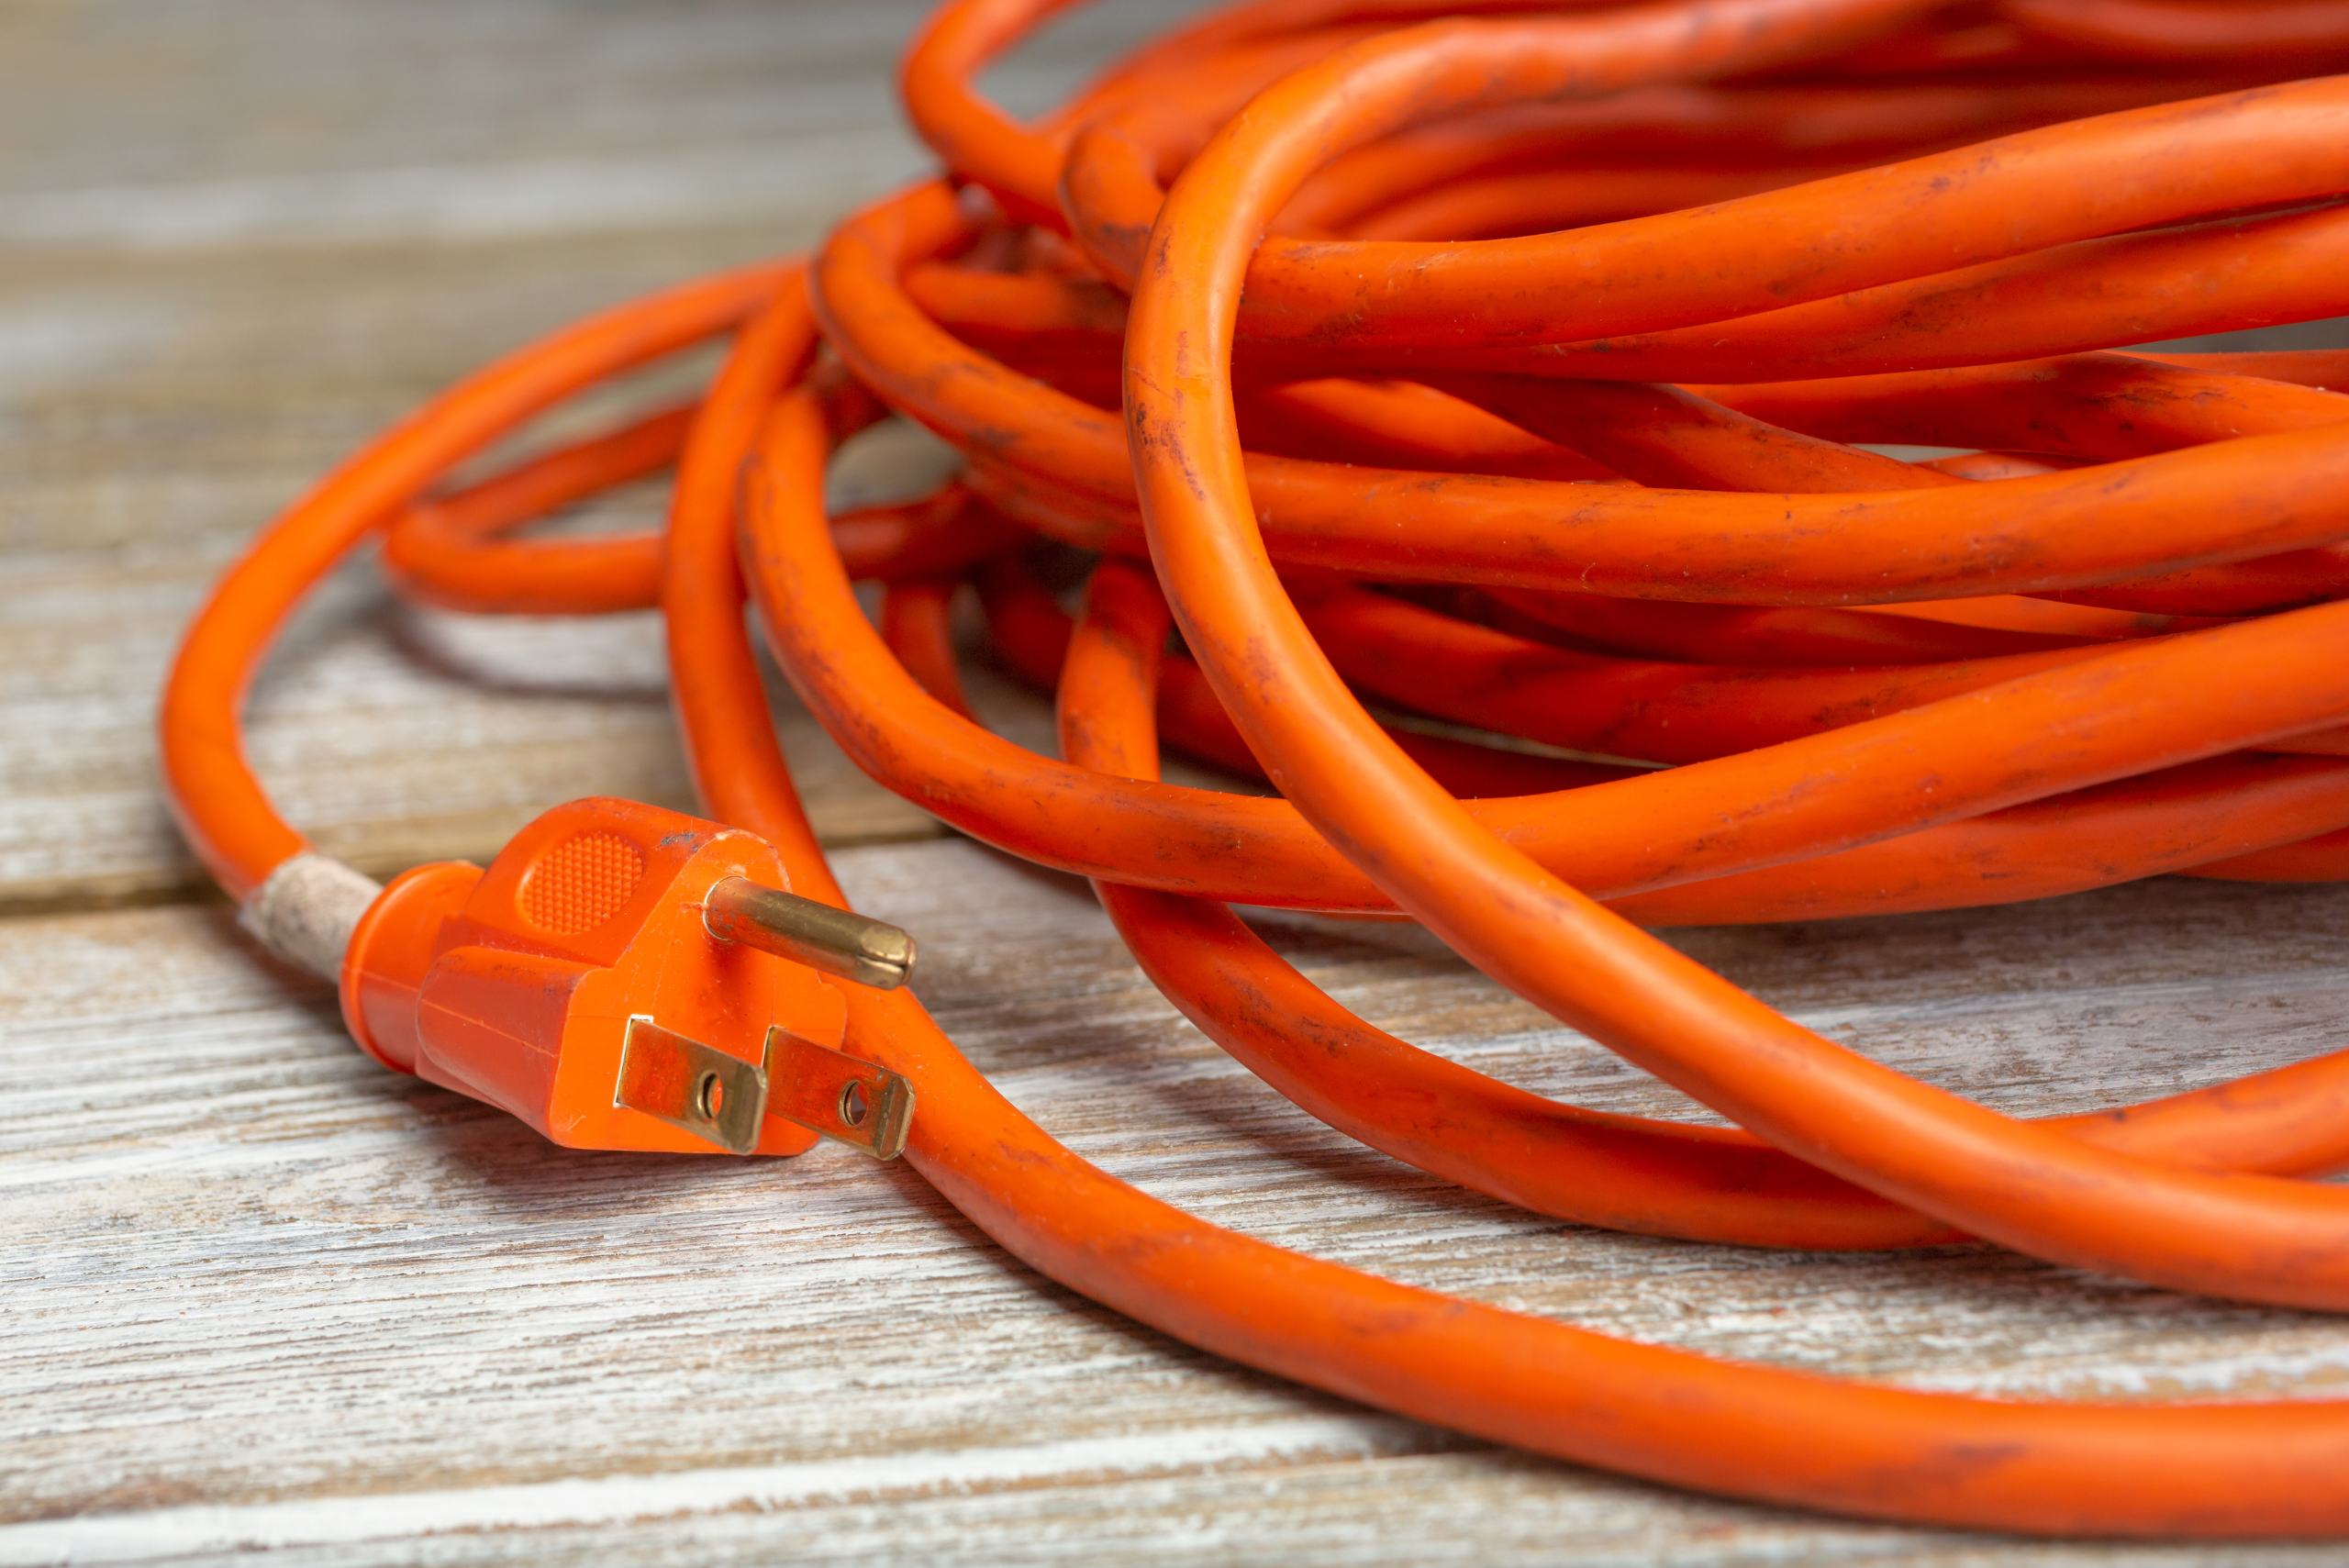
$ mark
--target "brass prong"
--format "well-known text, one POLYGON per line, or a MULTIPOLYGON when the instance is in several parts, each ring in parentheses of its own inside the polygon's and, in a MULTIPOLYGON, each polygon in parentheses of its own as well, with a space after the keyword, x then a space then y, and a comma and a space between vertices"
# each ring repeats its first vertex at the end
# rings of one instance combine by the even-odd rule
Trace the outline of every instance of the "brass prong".
POLYGON ((746 945, 876 989, 893 989, 908 979, 917 955, 914 939, 898 928, 740 877, 728 877, 710 887, 704 904, 704 926, 712 937, 746 945))
POLYGON ((769 1095, 767 1074, 762 1067, 663 1029, 648 1016, 637 1015, 629 1019, 614 1103, 654 1117, 737 1155, 755 1151, 769 1095))
POLYGON ((797 1036, 776 1025, 766 1035, 765 1076, 771 1087, 766 1111, 883 1160, 894 1159, 904 1149, 914 1107, 914 1088, 902 1075, 797 1036))

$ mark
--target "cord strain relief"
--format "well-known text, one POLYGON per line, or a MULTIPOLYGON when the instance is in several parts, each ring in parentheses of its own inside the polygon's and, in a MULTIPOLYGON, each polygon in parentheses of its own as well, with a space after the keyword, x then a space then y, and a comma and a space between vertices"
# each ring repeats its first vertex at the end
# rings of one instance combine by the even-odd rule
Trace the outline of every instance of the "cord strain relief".
POLYGON ((353 929, 382 891, 380 884, 336 859, 313 851, 304 851, 281 863, 241 906, 238 923, 273 956, 328 979, 338 979, 353 929))

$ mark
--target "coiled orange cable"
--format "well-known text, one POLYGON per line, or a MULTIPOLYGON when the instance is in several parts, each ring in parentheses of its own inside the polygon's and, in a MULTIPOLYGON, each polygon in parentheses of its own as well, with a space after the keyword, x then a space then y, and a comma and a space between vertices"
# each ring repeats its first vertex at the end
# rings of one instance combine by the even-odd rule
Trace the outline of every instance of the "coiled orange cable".
MULTIPOLYGON (((954 0, 907 55, 907 102, 950 173, 855 214, 810 261, 737 272, 607 313, 482 372, 361 454, 261 537, 190 629, 161 716, 168 786, 193 844, 239 898, 302 849, 241 758, 237 704, 284 614, 350 549, 375 534, 404 593, 496 614, 663 606, 684 737, 707 811, 774 840, 801 893, 840 902, 778 752, 741 611, 747 595, 798 695, 867 773, 970 834, 1091 879, 1141 965, 1202 1029, 1303 1108, 1397 1158, 1538 1211, 1653 1233, 1758 1245, 1886 1248, 1976 1235, 2045 1258, 2184 1289, 2337 1311, 2349 1307, 2349 1196, 2300 1178, 2349 1165, 2349 1051, 2195 1093, 2088 1116, 2019 1122, 1900 1076, 1800 1029, 1632 924, 1771 919, 1998 903, 2174 871, 2269 880, 2349 877, 2349 354, 2142 356, 2118 346, 2349 311, 2349 79, 2280 76, 2349 64, 2349 5, 1831 0, 1437 6, 1412 0, 1253 0, 1147 47, 1035 128, 996 113, 967 83, 1060 5, 954 0), (1737 1122, 1728 1130, 1599 1114, 1535 1096, 1419 1051, 1339 1008, 1222 906, 1232 902, 1412 917, 1504 984, 1737 1122), (729 361, 705 397, 454 490, 450 471, 558 400, 674 349, 733 330, 729 361), (832 447, 891 409, 963 449, 962 476, 923 502, 827 518, 821 480, 832 447), (1006 661, 1058 689, 1062 759, 987 734, 962 704, 945 610, 974 580, 1006 661), (512 539, 532 517, 674 463, 664 537, 512 539), (1033 535, 1101 553, 1074 619, 1022 561, 1033 535), (1160 740, 1275 787, 1268 797, 1161 783, 1160 740), (1981 449, 1918 465, 1852 442, 1981 449), (851 592, 852 574, 889 584, 878 629, 851 592)), ((2027 1531, 2255 1537, 2349 1532, 2349 1404, 2033 1404, 1863 1385, 1643 1346, 1376 1280, 1213 1229, 1081 1162, 1003 1100, 904 993, 855 992, 848 1046, 919 1086, 909 1158, 991 1236, 1053 1278, 1191 1342, 1326 1389, 1541 1451, 1742 1496, 1890 1518, 2027 1531)))

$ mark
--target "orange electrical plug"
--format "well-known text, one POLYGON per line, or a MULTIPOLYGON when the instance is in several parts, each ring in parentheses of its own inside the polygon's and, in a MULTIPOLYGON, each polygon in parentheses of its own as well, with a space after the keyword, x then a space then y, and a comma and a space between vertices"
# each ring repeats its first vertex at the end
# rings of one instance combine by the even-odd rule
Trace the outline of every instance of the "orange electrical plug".
POLYGON ((847 997, 818 970, 885 988, 910 972, 914 944, 897 929, 791 895, 776 850, 755 835, 659 807, 600 796, 562 805, 529 824, 484 870, 460 861, 415 867, 384 888, 354 929, 340 972, 341 1007, 353 1037, 376 1061, 503 1108, 565 1147, 793 1155, 824 1133, 885 1159, 901 1151, 913 1106, 903 1078, 842 1052, 847 997))

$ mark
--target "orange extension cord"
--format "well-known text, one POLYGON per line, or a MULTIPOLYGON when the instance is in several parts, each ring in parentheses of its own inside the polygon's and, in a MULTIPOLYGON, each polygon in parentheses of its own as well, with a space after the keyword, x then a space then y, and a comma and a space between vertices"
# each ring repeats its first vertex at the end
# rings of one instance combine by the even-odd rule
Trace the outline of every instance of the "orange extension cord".
MULTIPOLYGON (((358 544, 375 538, 402 592, 443 606, 521 615, 662 607, 683 729, 706 812, 776 844, 797 892, 841 903, 776 745, 742 610, 746 595, 797 694, 865 772, 969 835, 1093 882, 1141 965, 1191 1020, 1303 1109, 1396 1158, 1546 1215, 1658 1235, 1789 1248, 1893 1248, 1977 1236, 2051 1262, 2246 1301, 2349 1309, 2349 1191, 2308 1179, 2349 1164, 2349 1052, 2099 1115, 2018 1121, 1908 1078, 1806 1031, 1640 929, 1994 905, 2163 873, 2288 882, 2349 877, 2349 352, 2155 355, 2114 347, 2349 312, 2349 6, 2332 0, 1662 0, 1662 4, 1246 0, 1141 50, 1041 123, 1014 124, 969 83, 1066 0, 952 0, 907 56, 905 98, 948 172, 856 213, 812 257, 718 276, 605 313, 485 369, 381 438, 268 529, 195 621, 161 717, 171 799, 192 843, 239 900, 307 845, 275 812, 240 751, 240 695, 286 613, 358 544), (1504 985, 1737 1123, 1731 1130, 1598 1113, 1525 1093, 1391 1038, 1322 995, 1225 907, 1234 902, 1415 918, 1504 985), (723 333, 732 352, 706 397, 457 488, 451 471, 572 395, 723 333), (967 461, 936 495, 827 519, 821 489, 833 447, 893 411, 943 435, 967 461), (1058 695, 1063 759, 1029 753, 973 723, 961 697, 946 612, 975 583, 1002 659, 1058 695), (520 524, 674 465, 666 535, 529 539, 520 524), (1038 536, 1099 555, 1074 620, 1036 573, 1038 536), (1160 783, 1160 741, 1278 792, 1272 796, 1160 783), (1966 449, 1913 464, 1855 442, 1966 449), (851 579, 887 582, 877 631, 851 579)), ((1208 1226, 1079 1160, 1003 1099, 905 993, 851 989, 848 1049, 918 1086, 909 1158, 957 1208, 1052 1278, 1192 1344, 1353 1399, 1538 1451, 1712 1492, 1867 1516, 2038 1533, 2281 1537, 2349 1533, 2349 1403, 2031 1403, 1862 1385, 1653 1347, 1386 1282, 1208 1226)))

